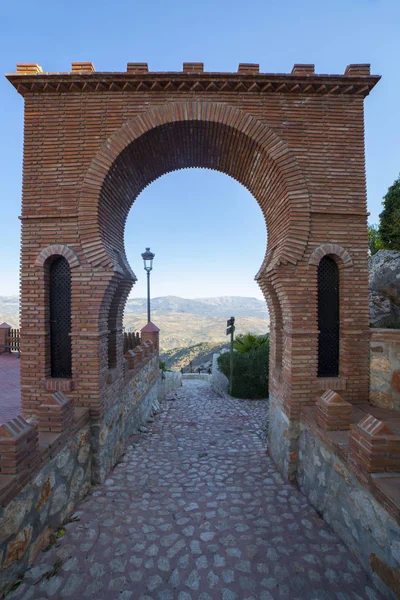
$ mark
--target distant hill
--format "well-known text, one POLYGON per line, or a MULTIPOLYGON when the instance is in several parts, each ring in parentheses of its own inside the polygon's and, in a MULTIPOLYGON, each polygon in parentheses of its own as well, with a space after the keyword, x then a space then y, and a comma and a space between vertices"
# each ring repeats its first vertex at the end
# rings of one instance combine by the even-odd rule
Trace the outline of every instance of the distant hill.
POLYGON ((6 322, 14 328, 17 328, 19 325, 19 300, 18 296, 0 296, 0 324, 6 322))
MULTIPOLYGON (((173 296, 152 298, 151 305, 151 319, 161 330, 160 338, 161 348, 166 349, 189 347, 203 343, 218 344, 225 343, 227 338, 225 334, 226 320, 232 316, 236 318, 237 333, 244 333, 248 331, 261 334, 269 330, 269 320, 266 303, 255 298, 234 296, 226 296, 211 298, 186 299, 173 296)), ((139 330, 147 323, 146 306, 146 298, 130 298, 127 303, 125 312, 124 323, 127 330, 139 330)), ((0 323, 6 321, 14 327, 18 327, 19 317, 19 305, 17 296, 7 297, 0 297, 0 323)))
POLYGON ((167 369, 178 369, 187 368, 191 361, 194 370, 198 365, 211 361, 214 353, 219 352, 223 349, 228 348, 230 344, 218 344, 205 342, 188 347, 175 348, 168 350, 163 350, 160 356, 160 359, 165 362, 167 369))
MULTIPOLYGON (((234 316, 257 317, 265 319, 268 314, 265 302, 251 297, 226 296, 205 298, 187 299, 174 296, 161 297, 153 298, 151 302, 152 313, 156 314, 181 313, 188 313, 195 314, 199 316, 206 316, 219 317, 217 316, 229 317, 231 312, 234 316)), ((145 298, 138 298, 136 299, 128 299, 125 314, 136 314, 145 313, 147 305, 145 298)))
MULTIPOLYGON (((265 302, 254 298, 230 296, 210 298, 185 299, 173 296, 152 298, 151 307, 151 319, 160 329, 160 345, 164 350, 186 348, 202 343, 219 344, 226 342, 226 320, 232 316, 236 318, 236 333, 245 333, 249 331, 260 334, 267 332, 269 328, 269 318, 265 302)), ((138 330, 147 323, 146 308, 146 299, 128 299, 125 312, 124 323, 126 328, 130 330, 138 330)))

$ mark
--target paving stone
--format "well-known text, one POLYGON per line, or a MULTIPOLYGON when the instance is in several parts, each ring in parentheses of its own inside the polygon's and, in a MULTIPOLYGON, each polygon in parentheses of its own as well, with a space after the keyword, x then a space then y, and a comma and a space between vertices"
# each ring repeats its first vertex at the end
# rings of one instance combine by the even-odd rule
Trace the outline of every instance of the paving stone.
POLYGON ((148 578, 147 588, 150 590, 148 591, 152 591, 154 590, 162 584, 163 582, 162 578, 158 575, 154 575, 148 578))
POLYGON ((180 575, 178 570, 176 568, 172 573, 169 579, 169 581, 168 583, 174 588, 178 588, 180 584, 180 575))
POLYGON ((66 583, 61 591, 61 597, 76 597, 77 593, 77 590, 81 588, 81 585, 83 580, 83 576, 76 574, 67 575, 66 583))
POLYGON ((135 600, 383 600, 359 563, 295 487, 284 481, 265 452, 265 429, 268 419, 268 403, 217 397, 206 382, 192 380, 174 393, 175 401, 162 403, 162 411, 146 424, 147 433, 140 436, 140 442, 128 446, 122 461, 108 477, 105 484, 97 487, 79 508, 80 521, 68 525, 67 532, 48 553, 40 553, 21 586, 9 596, 14 599, 83 598, 135 600), (52 570, 57 559, 63 563, 56 576, 42 580, 43 575, 52 570))
POLYGON ((197 570, 193 570, 189 575, 185 582, 186 586, 193 590, 198 590, 200 582, 200 578, 199 574, 197 570))
POLYGON ((104 583, 103 582, 99 580, 95 580, 86 586, 85 592, 85 596, 90 597, 91 597, 98 594, 104 587, 104 583))
POLYGON ((222 590, 222 594, 221 596, 222 600, 236 600, 238 597, 238 595, 234 592, 226 588, 223 588, 222 590))
POLYGON ((203 569, 208 567, 208 560, 206 556, 205 555, 201 555, 195 560, 196 568, 199 569, 203 569))

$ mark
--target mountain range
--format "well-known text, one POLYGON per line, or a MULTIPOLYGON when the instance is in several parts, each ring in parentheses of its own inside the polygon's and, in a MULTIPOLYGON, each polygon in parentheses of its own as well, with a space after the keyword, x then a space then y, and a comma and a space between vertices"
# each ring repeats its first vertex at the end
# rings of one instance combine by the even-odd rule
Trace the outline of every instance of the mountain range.
MULTIPOLYGON (((269 320, 266 303, 256 298, 235 296, 225 296, 206 298, 187 299, 174 296, 156 297, 151 300, 151 319, 160 329, 160 344, 163 349, 167 349, 192 346, 203 342, 212 343, 221 343, 227 340, 225 333, 226 325, 226 320, 232 316, 236 317, 236 333, 244 333, 248 331, 259 334, 265 333, 269 328, 269 320)), ((139 330, 147 323, 147 302, 145 298, 130 298, 127 302, 124 319, 124 325, 127 330, 134 331, 139 330)), ((19 317, 19 304, 17 296, 0 296, 0 323, 5 321, 14 327, 18 327, 19 317)))

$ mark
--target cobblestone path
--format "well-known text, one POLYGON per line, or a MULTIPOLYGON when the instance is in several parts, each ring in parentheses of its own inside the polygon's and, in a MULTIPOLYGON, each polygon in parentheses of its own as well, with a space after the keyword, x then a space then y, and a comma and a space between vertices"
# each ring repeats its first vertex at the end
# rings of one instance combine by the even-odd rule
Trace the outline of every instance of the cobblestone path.
POLYGON ((41 553, 33 567, 27 572, 21 586, 7 598, 80 598, 150 600, 244 600, 299 599, 372 600, 380 597, 358 563, 295 487, 283 481, 265 450, 264 430, 267 419, 267 403, 222 399, 214 394, 207 382, 189 381, 163 403, 163 410, 141 435, 135 436, 123 459, 103 485, 95 488, 78 509, 79 521, 69 524, 65 535, 47 552, 41 553))

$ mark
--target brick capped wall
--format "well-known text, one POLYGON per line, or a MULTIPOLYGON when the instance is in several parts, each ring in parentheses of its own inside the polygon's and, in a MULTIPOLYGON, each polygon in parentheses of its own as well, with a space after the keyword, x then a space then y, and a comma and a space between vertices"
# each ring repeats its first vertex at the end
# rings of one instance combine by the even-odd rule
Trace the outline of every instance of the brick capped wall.
POLYGON ((272 361, 271 368, 271 394, 290 418, 297 418, 302 406, 313 403, 315 395, 325 388, 341 389, 341 396, 353 403, 366 400, 369 385, 368 284, 363 100, 379 79, 370 75, 367 65, 351 65, 344 75, 315 75, 313 65, 297 65, 289 75, 260 74, 257 65, 241 65, 237 73, 205 73, 202 63, 186 63, 182 73, 151 73, 144 63, 129 63, 127 73, 96 73, 91 63, 75 63, 70 74, 43 73, 38 65, 20 65, 8 79, 25 98, 25 123, 22 220, 21 321, 22 332, 21 379, 23 414, 35 413, 46 392, 45 380, 49 377, 49 334, 46 266, 35 263, 43 249, 58 243, 72 250, 78 261, 70 262, 72 282, 72 378, 70 396, 76 405, 89 407, 92 415, 101 418, 123 387, 123 359, 121 350, 110 373, 108 348, 110 325, 121 349, 123 308, 135 278, 127 262, 123 244, 123 229, 130 207, 139 193, 154 180, 167 172, 186 167, 213 168, 232 176, 253 194, 265 217, 268 230, 268 248, 257 278, 266 298, 271 316, 272 361), (337 384, 317 379, 317 264, 314 259, 317 248, 337 259, 340 272, 340 371, 337 384))

